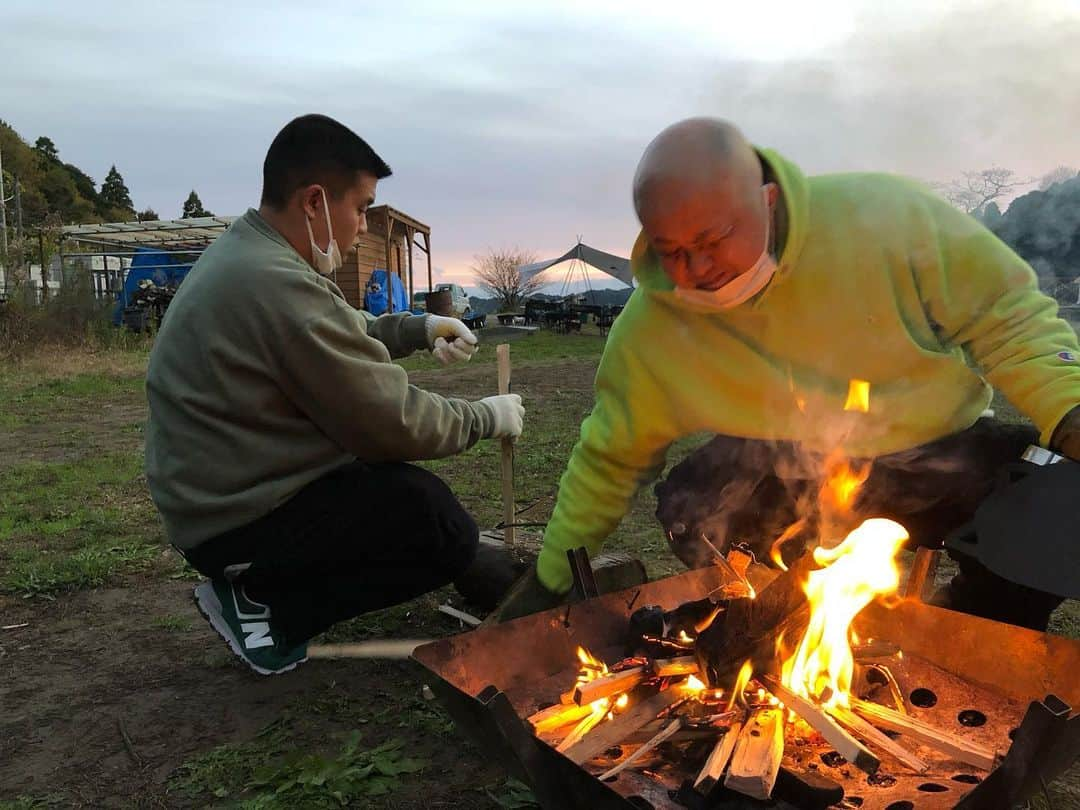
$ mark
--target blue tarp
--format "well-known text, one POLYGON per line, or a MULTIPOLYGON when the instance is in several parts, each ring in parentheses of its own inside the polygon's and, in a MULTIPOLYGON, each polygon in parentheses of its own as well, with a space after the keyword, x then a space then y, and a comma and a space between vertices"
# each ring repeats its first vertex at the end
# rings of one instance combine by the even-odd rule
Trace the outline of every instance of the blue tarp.
MULTIPOLYGON (((376 316, 386 313, 387 303, 385 288, 386 282, 386 270, 375 269, 367 285, 364 301, 364 309, 376 316)), ((406 291, 400 277, 392 274, 393 294, 393 312, 402 312, 410 309, 406 291)))
POLYGON ((114 325, 121 326, 123 312, 131 297, 139 288, 139 282, 147 278, 158 286, 178 286, 191 269, 192 264, 181 260, 177 256, 163 251, 140 247, 133 258, 122 289, 117 295, 117 303, 114 309, 113 318, 114 325))

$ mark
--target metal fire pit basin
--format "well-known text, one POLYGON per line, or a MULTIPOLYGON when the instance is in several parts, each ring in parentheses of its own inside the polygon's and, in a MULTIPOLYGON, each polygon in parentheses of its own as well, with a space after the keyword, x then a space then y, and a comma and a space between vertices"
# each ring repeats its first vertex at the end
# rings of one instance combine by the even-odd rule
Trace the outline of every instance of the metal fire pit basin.
MULTIPOLYGON (((1080 643, 906 600, 891 609, 873 603, 856 618, 855 628, 861 637, 892 641, 904 651, 901 662, 888 664, 907 698, 916 689, 930 689, 937 698, 933 708, 909 707, 912 715, 946 731, 1007 753, 989 776, 901 737, 897 740, 930 764, 927 774, 914 774, 881 751, 881 774, 896 779, 870 779, 851 765, 826 765, 828 746, 787 744, 783 764, 798 772, 811 769, 845 786, 845 806, 868 810, 901 810, 958 807, 1003 810, 1029 797, 1080 758, 1080 716, 1073 717, 1070 707, 1080 705, 1080 643), (961 725, 959 715, 972 709, 987 717, 978 728, 961 725), (978 785, 956 780, 979 776, 978 785)), ((553 810, 612 808, 680 809, 672 794, 685 779, 693 778, 704 761, 683 762, 671 757, 647 771, 629 769, 607 784, 595 778, 611 762, 577 765, 533 735, 524 718, 552 702, 574 682, 577 672, 576 649, 580 644, 610 663, 624 658, 630 613, 649 603, 668 609, 702 597, 727 581, 722 570, 709 567, 498 625, 483 628, 421 646, 413 657, 434 676, 429 684, 459 726, 484 752, 531 786, 542 805, 553 810)), ((763 803, 732 797, 722 808, 793 807, 781 801, 763 803)))

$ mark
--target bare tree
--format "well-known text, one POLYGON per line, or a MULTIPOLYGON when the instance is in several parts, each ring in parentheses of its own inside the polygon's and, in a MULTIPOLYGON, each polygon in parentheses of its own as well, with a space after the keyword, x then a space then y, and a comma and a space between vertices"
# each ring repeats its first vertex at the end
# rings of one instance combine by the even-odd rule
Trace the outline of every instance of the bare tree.
POLYGON ((997 167, 992 167, 984 170, 964 172, 961 178, 946 184, 939 184, 937 187, 948 201, 967 213, 978 216, 988 204, 1005 196, 1015 190, 1035 182, 1031 179, 1020 179, 1013 170, 997 167))
POLYGON ((1062 165, 1044 175, 1039 181, 1039 190, 1044 191, 1056 184, 1070 180, 1077 177, 1080 173, 1076 168, 1062 165))
POLYGON ((521 266, 533 263, 536 259, 534 253, 515 248, 489 249, 486 254, 473 256, 475 263, 471 268, 477 277, 478 286, 502 302, 502 307, 507 310, 517 309, 525 298, 535 293, 543 286, 537 275, 522 275, 521 266))

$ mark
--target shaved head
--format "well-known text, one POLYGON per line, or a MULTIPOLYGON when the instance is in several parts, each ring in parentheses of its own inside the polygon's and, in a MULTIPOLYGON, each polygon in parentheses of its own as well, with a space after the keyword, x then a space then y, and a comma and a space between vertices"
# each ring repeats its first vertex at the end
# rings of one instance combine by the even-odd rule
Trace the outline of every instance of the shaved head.
POLYGON ((774 183, 764 184, 762 164, 754 148, 733 124, 714 118, 691 118, 676 123, 663 130, 648 145, 638 165, 633 182, 633 204, 648 241, 676 286, 717 289, 751 268, 767 247, 771 209, 779 192, 774 183))
POLYGON ((673 124, 657 135, 647 147, 637 167, 633 187, 635 209, 640 216, 642 207, 650 203, 650 192, 662 191, 673 183, 685 187, 713 186, 737 184, 757 189, 763 182, 760 162, 752 146, 735 126, 723 120, 708 118, 691 118, 673 124))

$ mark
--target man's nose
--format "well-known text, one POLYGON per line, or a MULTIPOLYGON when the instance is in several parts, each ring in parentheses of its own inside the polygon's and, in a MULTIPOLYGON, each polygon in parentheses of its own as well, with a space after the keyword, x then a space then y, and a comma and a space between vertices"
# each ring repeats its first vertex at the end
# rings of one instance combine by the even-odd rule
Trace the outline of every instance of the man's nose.
POLYGON ((713 263, 711 258, 706 252, 695 252, 690 255, 689 265, 692 278, 700 278, 710 273, 713 268, 713 263))

